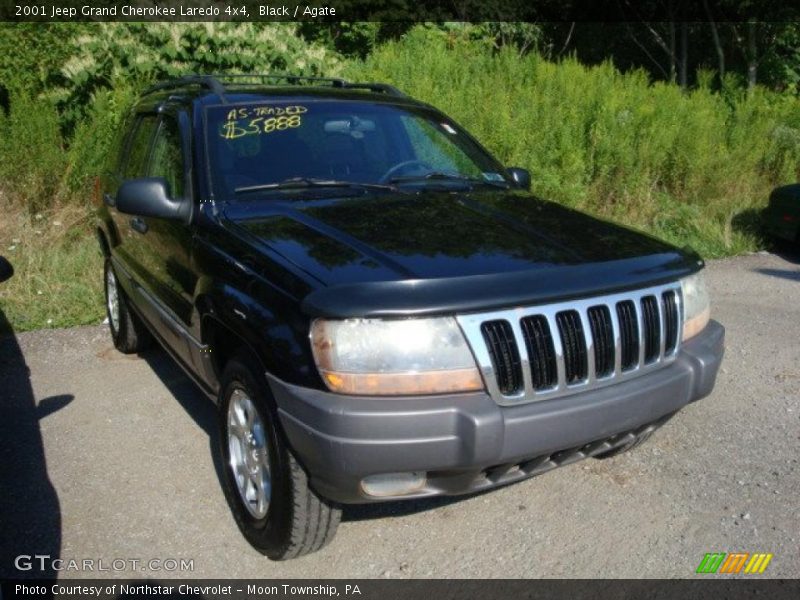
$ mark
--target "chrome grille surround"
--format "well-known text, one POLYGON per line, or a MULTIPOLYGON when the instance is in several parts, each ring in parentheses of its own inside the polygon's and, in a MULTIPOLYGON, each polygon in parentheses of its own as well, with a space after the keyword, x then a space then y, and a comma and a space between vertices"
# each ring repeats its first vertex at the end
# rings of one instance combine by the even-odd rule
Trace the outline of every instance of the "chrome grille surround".
POLYGON ((456 318, 474 354, 488 392, 497 404, 507 406, 555 398, 607 386, 634 378, 665 366, 673 361, 680 350, 683 324, 681 287, 679 282, 613 294, 540 305, 457 315, 456 318), (482 324, 491 321, 507 321, 512 329, 521 364, 522 386, 513 393, 504 394, 499 389, 491 354, 482 334, 482 324), (531 362, 521 322, 522 318, 542 315, 549 325, 557 369, 557 383, 550 388, 534 390, 531 362), (576 310, 580 318, 588 363, 586 377, 569 385, 566 380, 565 354, 558 323, 557 314, 576 310), (595 373, 595 351, 589 309, 598 306, 606 307, 611 318, 614 344, 614 367, 608 375, 598 378, 595 373), (632 368, 623 371, 621 362, 623 350, 617 304, 632 300, 638 325, 638 359, 632 368), (658 311, 658 331, 659 349, 655 359, 650 362, 645 361, 646 314, 642 307, 642 298, 655 297, 658 311), (673 306, 663 298, 665 293, 673 293, 677 324, 673 349, 667 353, 665 305, 673 306))

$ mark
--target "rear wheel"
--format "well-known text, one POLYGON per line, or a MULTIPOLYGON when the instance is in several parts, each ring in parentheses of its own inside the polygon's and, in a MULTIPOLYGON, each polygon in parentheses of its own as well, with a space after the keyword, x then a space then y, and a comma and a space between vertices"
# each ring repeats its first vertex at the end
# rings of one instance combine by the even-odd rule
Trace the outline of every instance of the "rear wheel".
POLYGON ((221 437, 220 449, 224 466, 224 492, 238 526, 251 545, 274 560, 290 559, 319 550, 334 537, 340 518, 340 509, 318 495, 309 487, 306 473, 294 457, 278 424, 277 410, 259 366, 245 356, 232 359, 224 369, 220 394, 219 426, 221 437))
POLYGON ((112 266, 111 260, 107 258, 105 262, 104 278, 105 286, 106 308, 110 332, 114 345, 120 352, 128 354, 140 352, 148 347, 152 340, 150 333, 137 315, 133 313, 129 305, 129 301, 120 285, 112 266))

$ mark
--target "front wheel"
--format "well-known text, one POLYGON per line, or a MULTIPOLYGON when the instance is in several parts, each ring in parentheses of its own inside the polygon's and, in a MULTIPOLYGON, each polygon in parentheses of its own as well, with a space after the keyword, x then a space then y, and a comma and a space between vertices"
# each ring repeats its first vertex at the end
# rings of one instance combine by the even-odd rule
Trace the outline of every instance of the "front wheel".
POLYGON ((221 382, 219 424, 221 441, 220 446, 224 467, 224 492, 238 526, 249 543, 273 560, 283 560, 297 557, 319 550, 334 538, 342 511, 309 488, 307 474, 293 456, 278 425, 277 410, 259 366, 244 356, 230 361, 224 370, 221 382))

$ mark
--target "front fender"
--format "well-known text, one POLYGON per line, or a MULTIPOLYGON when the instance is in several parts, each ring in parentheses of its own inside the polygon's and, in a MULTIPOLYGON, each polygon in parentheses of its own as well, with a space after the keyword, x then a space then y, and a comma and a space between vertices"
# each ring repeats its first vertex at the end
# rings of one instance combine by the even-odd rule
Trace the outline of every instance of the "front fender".
POLYGON ((195 303, 201 339, 209 348, 219 374, 237 345, 244 346, 257 356, 267 371, 275 376, 298 385, 321 388, 322 382, 315 367, 308 336, 310 323, 308 318, 300 312, 298 302, 277 291, 256 278, 251 278, 246 287, 246 291, 229 282, 207 279, 200 282, 195 303))

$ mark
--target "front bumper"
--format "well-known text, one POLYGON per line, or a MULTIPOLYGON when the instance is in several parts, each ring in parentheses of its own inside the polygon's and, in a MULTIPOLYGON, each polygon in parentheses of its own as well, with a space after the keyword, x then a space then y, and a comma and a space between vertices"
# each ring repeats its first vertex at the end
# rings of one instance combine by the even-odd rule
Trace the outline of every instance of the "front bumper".
POLYGON ((311 486, 321 495, 341 503, 360 503, 392 499, 468 493, 508 483, 619 446, 637 434, 657 426, 682 407, 711 393, 724 351, 724 327, 712 320, 703 332, 682 345, 678 358, 667 367, 619 384, 570 396, 501 408, 485 392, 421 397, 363 397, 342 395, 291 385, 271 377, 269 382, 278 405, 281 422, 294 451, 310 475, 311 486), (419 471, 428 472, 427 486, 412 494, 396 497, 372 498, 361 491, 360 481, 370 474, 419 471))

